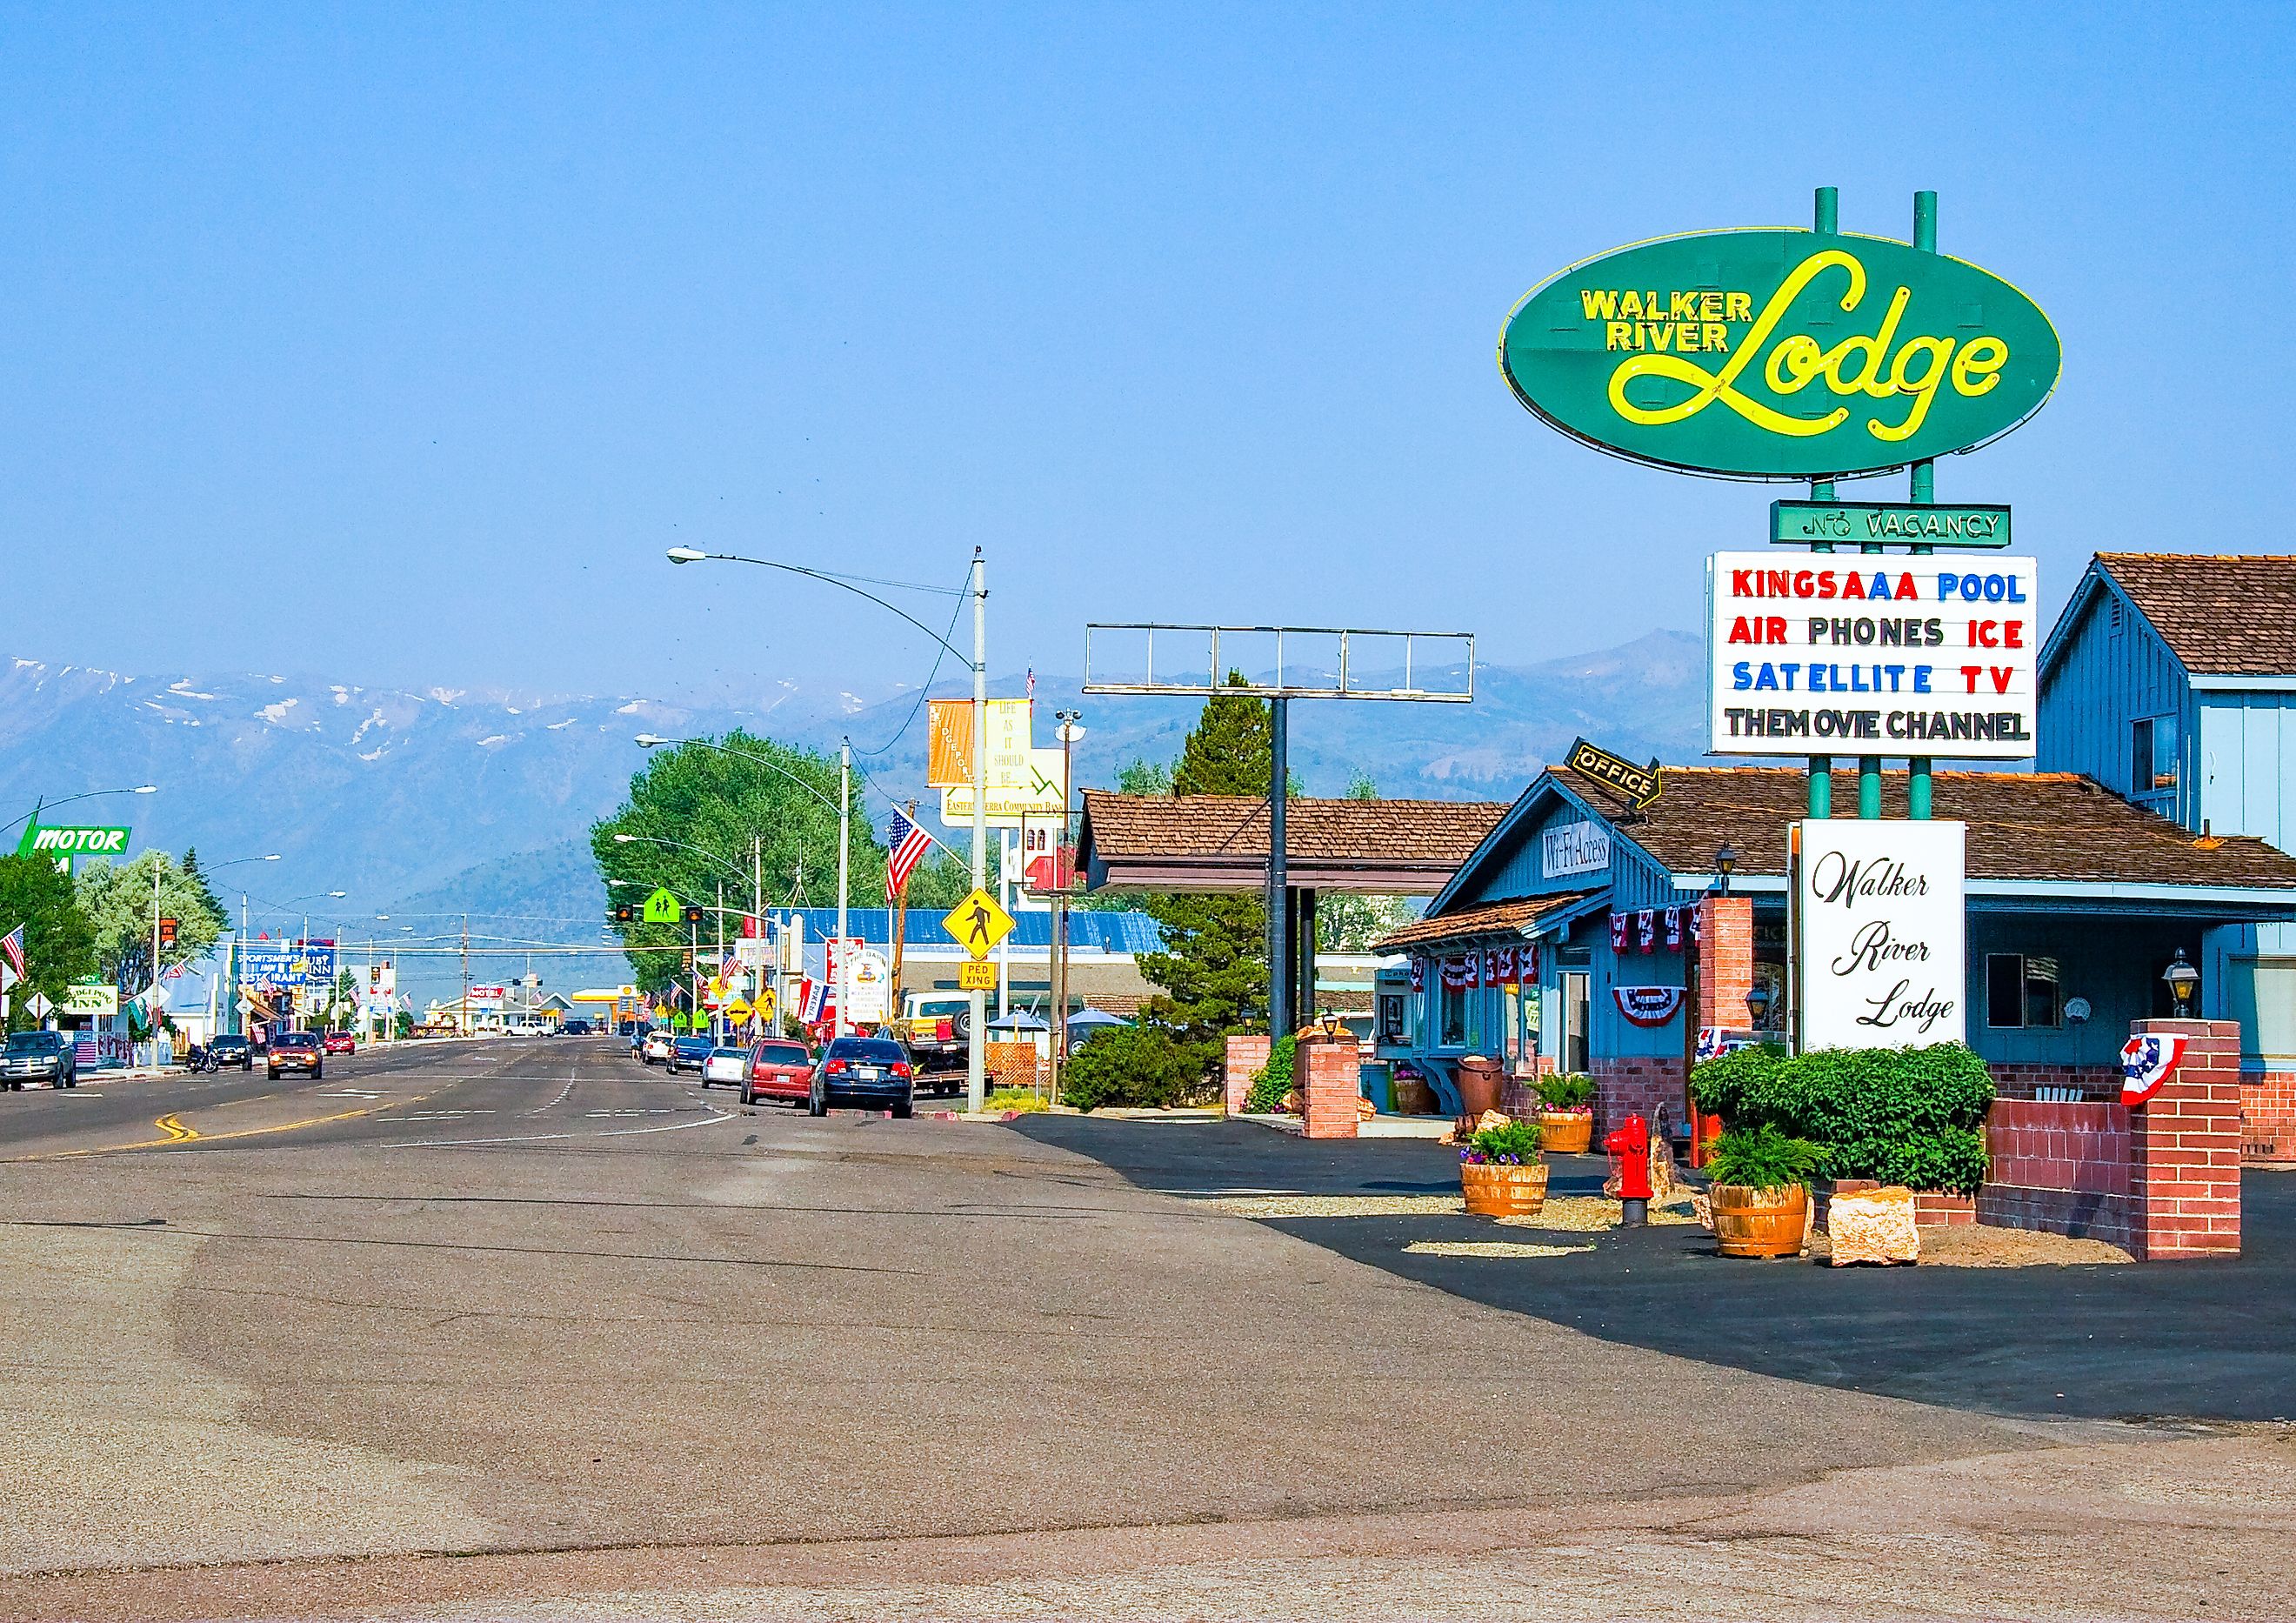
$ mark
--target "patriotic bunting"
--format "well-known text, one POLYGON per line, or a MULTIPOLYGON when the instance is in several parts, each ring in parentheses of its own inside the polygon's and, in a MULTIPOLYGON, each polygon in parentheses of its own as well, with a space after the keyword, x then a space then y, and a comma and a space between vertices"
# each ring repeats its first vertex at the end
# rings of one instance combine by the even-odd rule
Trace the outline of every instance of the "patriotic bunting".
POLYGON ((1620 912, 1613 912, 1610 916, 1611 944, 1613 953, 1622 955, 1627 951, 1630 920, 1629 914, 1620 912))
POLYGON ((2156 1094, 2182 1059, 2187 1039, 2183 1035, 2134 1035, 2121 1051, 2124 1076, 2120 1102, 2126 1107, 2134 1108, 2144 1105, 2156 1094))
POLYGON ((1668 1023, 1682 1005, 1686 989, 1679 986, 1612 986, 1611 990, 1621 1014, 1633 1024, 1642 1027, 1657 1027, 1668 1023))
POLYGON ((1684 947, 1684 909, 1678 906, 1670 906, 1664 909, 1663 917, 1666 949, 1678 953, 1684 947))

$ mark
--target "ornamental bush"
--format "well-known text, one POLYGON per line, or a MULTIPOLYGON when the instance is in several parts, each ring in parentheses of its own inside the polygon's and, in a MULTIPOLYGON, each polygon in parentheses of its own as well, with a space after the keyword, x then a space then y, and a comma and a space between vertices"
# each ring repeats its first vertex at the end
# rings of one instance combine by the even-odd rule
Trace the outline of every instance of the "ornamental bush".
POLYGON ((1253 1075, 1243 1109, 1247 1114, 1272 1114, 1282 1111, 1283 1099, 1294 1086, 1296 1064, 1296 1036, 1287 1035, 1272 1043, 1268 1062, 1253 1075))
POLYGON ((1062 1072, 1061 1102, 1085 1112, 1108 1106, 1168 1108, 1186 1102, 1202 1085, 1203 1078, 1193 1049, 1177 1043, 1167 1033, 1148 1026, 1109 1029, 1073 1050, 1062 1072))
POLYGON ((1595 1083, 1590 1076, 1571 1072, 1540 1078, 1536 1084, 1536 1090, 1544 1107, 1555 1111, 1574 1111, 1589 1108, 1596 1090, 1595 1083))
POLYGON ((1472 1134, 1460 1152, 1461 1161, 1474 1164, 1529 1165, 1538 1163, 1542 1130, 1537 1123, 1512 1119, 1504 1125, 1480 1129, 1472 1134))
POLYGON ((1829 1172, 1837 1178, 1872 1178, 1919 1189, 1974 1195, 1988 1167, 1982 1125, 1996 1090, 1983 1062, 1963 1044, 1941 1044, 1914 1049, 1818 1050, 1794 1058, 1775 1045, 1736 1051, 1701 1064, 1693 1070, 1693 1093, 1701 1109, 1723 1117, 1734 1132, 1772 1125, 1786 1135, 1814 1140, 1826 1148, 1829 1172))

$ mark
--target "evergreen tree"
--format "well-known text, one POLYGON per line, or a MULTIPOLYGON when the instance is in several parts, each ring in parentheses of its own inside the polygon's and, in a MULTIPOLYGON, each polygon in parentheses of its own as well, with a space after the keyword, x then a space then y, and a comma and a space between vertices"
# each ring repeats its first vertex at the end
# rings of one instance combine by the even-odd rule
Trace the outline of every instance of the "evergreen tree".
MULTIPOLYGON (((1142 1007, 1145 1025, 1167 1032, 1185 1049, 1199 1074, 1209 1074, 1219 1061, 1224 1036, 1232 1031, 1267 1028, 1270 978, 1266 954, 1267 914, 1263 898, 1254 894, 1193 894, 1144 897, 1141 905, 1162 927, 1168 950, 1140 958, 1143 977, 1163 990, 1142 1007)), ((1174 793, 1266 796, 1270 781, 1271 743, 1267 704, 1246 694, 1216 694, 1210 698, 1170 775, 1174 793)), ((1229 683, 1241 685, 1242 676, 1231 672, 1229 683)))
POLYGON ((227 925, 229 915, 225 906, 214 891, 198 860, 195 848, 187 848, 182 865, 182 874, 209 914, 222 924, 227 925))

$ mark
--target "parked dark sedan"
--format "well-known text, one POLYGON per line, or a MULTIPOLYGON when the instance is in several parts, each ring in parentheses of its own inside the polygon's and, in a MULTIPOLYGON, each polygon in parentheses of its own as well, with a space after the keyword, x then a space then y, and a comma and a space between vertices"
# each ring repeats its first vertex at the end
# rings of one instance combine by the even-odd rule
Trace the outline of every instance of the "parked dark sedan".
POLYGON ((712 1051, 717 1045, 708 1035, 676 1037, 671 1044, 667 1057, 667 1068, 673 1075, 690 1068, 700 1071, 703 1069, 712 1051))
POLYGON ((28 1081, 38 1081, 57 1088, 77 1087, 76 1052, 70 1036, 57 1031, 25 1031, 8 1035, 0 1061, 0 1078, 10 1091, 21 1091, 28 1081))
POLYGON ((834 1039, 822 1052, 813 1070, 808 1102, 809 1114, 819 1117, 838 1107, 890 1111, 897 1119, 911 1117, 914 1099, 914 1071, 907 1052, 899 1043, 888 1039, 848 1037, 834 1039))

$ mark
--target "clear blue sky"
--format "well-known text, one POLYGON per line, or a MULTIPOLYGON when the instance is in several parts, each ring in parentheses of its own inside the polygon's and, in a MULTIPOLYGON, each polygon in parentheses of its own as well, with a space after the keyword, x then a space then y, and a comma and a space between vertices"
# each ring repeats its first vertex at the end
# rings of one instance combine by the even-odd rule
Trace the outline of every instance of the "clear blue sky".
POLYGON ((860 605, 755 571, 670 571, 661 549, 682 542, 954 584, 975 543, 992 561, 994 666, 1074 671, 1086 618, 1268 619, 1476 629, 1488 659, 1528 660, 1700 622, 1703 553, 1757 541, 1769 488, 1705 482, 1620 464, 1566 442, 1513 404, 1492 361, 1498 325, 1520 293, 1565 262, 1630 240, 1696 227, 1806 221, 1814 184, 1840 185, 1846 228, 1904 234, 1915 187, 1941 192, 1941 246, 2016 280, 2053 315, 2068 357, 2056 400, 2009 441, 1939 469, 1939 496, 2012 501, 2054 603, 2095 547, 2284 549, 2296 363, 2289 312, 2292 15, 2288 7, 1895 6, 891 9, 723 5, 189 8, 68 4, 0 14, 0 652, 146 671, 241 666, 399 684, 510 682, 575 691, 738 692, 780 676, 870 685, 922 675, 924 643, 860 605))

